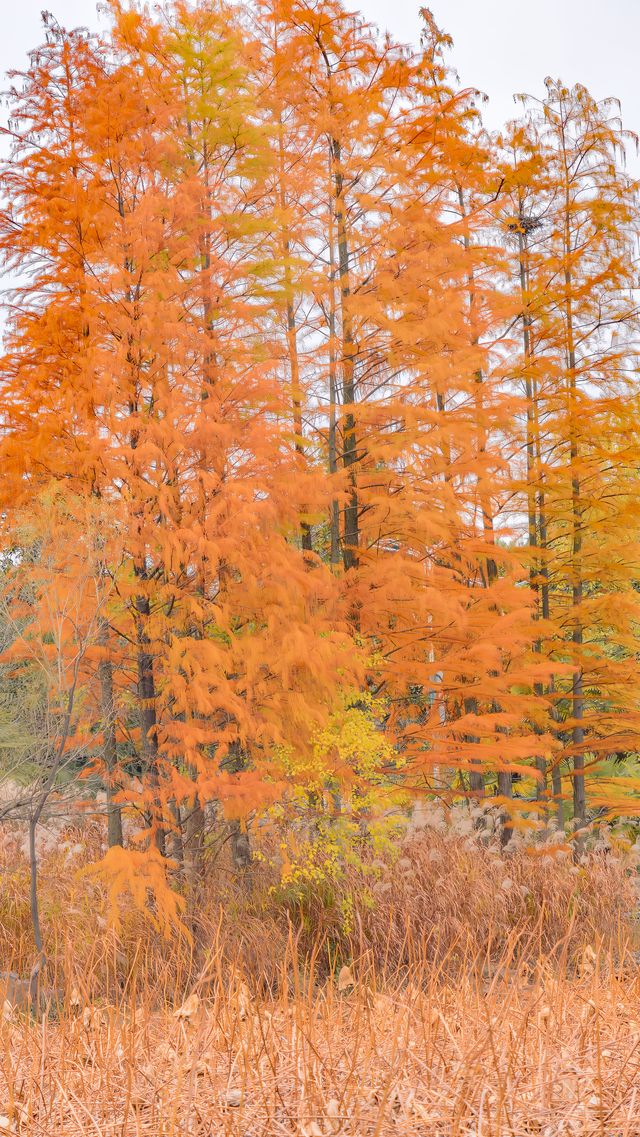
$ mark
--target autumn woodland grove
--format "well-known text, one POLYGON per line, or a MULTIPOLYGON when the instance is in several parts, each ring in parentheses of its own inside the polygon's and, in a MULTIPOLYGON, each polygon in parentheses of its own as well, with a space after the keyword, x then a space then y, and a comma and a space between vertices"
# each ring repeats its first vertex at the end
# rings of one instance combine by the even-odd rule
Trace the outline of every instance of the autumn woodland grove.
POLYGON ((483 96, 455 74, 455 47, 425 7, 419 47, 399 45, 334 0, 183 1, 153 6, 108 0, 99 33, 64 28, 48 12, 26 69, 9 74, 0 176, 0 242, 4 305, 0 392, 0 967, 0 1132, 37 1135, 422 1135, 426 1137, 632 1137, 640 1132, 640 1002, 637 875, 640 805, 640 198, 626 162, 637 146, 615 103, 549 77, 543 98, 520 97, 499 134, 483 127, 483 96))

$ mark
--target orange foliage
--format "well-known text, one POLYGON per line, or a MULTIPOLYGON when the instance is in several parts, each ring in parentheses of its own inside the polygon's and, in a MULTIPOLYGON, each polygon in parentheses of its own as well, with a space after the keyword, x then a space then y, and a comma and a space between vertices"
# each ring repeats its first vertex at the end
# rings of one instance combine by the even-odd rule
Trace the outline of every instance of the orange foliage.
MULTIPOLYGON (((625 135, 586 91, 549 83, 547 100, 495 144, 483 131, 475 92, 460 88, 445 61, 449 42, 426 9, 421 47, 413 52, 379 35, 335 0, 262 0, 251 10, 174 0, 161 18, 110 2, 108 30, 96 37, 46 24, 46 39, 12 93, 12 157, 3 164, 0 254, 19 273, 2 362, 4 408, 0 484, 4 545, 14 559, 11 574, 35 588, 43 573, 74 598, 90 567, 99 601, 84 594, 83 701, 77 736, 118 802, 145 820, 135 871, 154 889, 170 856, 181 858, 186 821, 201 838, 203 807, 220 801, 232 821, 243 821, 285 797, 295 769, 316 808, 367 781, 444 799, 494 796, 504 815, 503 836, 561 811, 571 778, 576 822, 588 823, 584 773, 613 751, 635 752, 637 714, 637 424, 630 231, 636 219, 635 188, 616 162, 625 135), (311 774, 319 737, 359 692, 370 730, 385 736, 376 770, 352 753, 319 783, 311 774), (26 557, 18 524, 36 500, 64 510, 55 573, 41 556, 26 557), (514 797, 514 777, 528 779, 528 798, 514 797), (89 540, 87 517, 101 518, 89 540)), ((41 605, 29 633, 48 643, 53 613, 41 605)), ((133 862, 111 851, 116 880, 123 884, 133 862)), ((601 783, 593 801, 625 811, 601 783)))

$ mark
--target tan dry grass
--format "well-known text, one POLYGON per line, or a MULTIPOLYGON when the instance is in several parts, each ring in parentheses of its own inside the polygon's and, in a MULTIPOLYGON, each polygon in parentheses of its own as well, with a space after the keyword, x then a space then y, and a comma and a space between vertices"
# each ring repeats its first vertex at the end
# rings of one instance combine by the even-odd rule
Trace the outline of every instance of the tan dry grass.
MULTIPOLYGON (((634 920, 638 880, 634 858, 601 852, 576 867, 564 850, 514 848, 507 856, 467 837, 430 832, 406 846, 398 862, 348 870, 331 892, 293 897, 269 890, 274 878, 258 866, 249 888, 222 871, 210 883, 199 917, 199 948, 183 937, 166 941, 133 911, 126 912, 119 937, 106 928, 104 895, 75 872, 83 857, 69 865, 58 850, 43 860, 42 899, 53 984, 66 980, 66 1007, 59 1021, 8 1014, 0 1023, 0 1131, 24 1137, 280 1137, 385 1137, 640 1137, 640 969, 634 920)), ((9 853, 0 864, 0 967, 27 973, 33 956, 25 894, 26 868, 9 853)))
MULTIPOLYGON (((316 953, 316 971, 324 980, 336 966, 355 957, 372 961, 377 974, 394 983, 411 971, 446 960, 449 968, 464 968, 470 958, 481 959, 489 969, 510 943, 519 957, 551 956, 557 945, 575 962, 586 945, 599 944, 614 951, 629 938, 638 904, 637 851, 617 856, 601 850, 575 866, 568 848, 522 844, 505 853, 476 839, 429 830, 405 845, 395 863, 371 856, 369 862, 348 866, 342 875, 321 888, 290 889, 278 887, 276 872, 259 862, 241 879, 222 858, 213 866, 187 920, 195 932, 195 944, 182 935, 167 942, 129 903, 122 912, 122 931, 117 938, 109 931, 106 890, 81 874, 82 865, 101 854, 91 832, 77 835, 80 853, 70 860, 64 850, 54 849, 42 858, 40 871, 41 913, 53 984, 81 985, 87 997, 115 999, 117 991, 137 981, 154 989, 162 1001, 180 999, 191 988, 214 944, 216 956, 276 989, 292 929, 300 958, 316 953)), ((0 849, 0 968, 28 975, 33 964, 34 950, 29 912, 27 867, 10 844, 0 849)))
POLYGON ((444 971, 430 968, 399 989, 376 990, 374 981, 336 984, 291 991, 283 982, 279 999, 254 998, 238 973, 215 976, 207 999, 190 998, 181 1012, 151 1010, 149 1001, 120 1012, 104 1007, 79 1006, 59 1022, 4 1021, 1 1027, 0 1111, 9 1132, 50 1137, 205 1137, 273 1137, 277 1135, 373 1137, 396 1133, 408 1137, 524 1137, 533 1133, 549 1137, 636 1137, 640 1132, 640 980, 633 956, 613 967, 610 958, 586 952, 579 973, 563 973, 542 962, 534 968, 512 970, 506 958, 491 981, 470 966, 466 980, 448 980, 444 971))

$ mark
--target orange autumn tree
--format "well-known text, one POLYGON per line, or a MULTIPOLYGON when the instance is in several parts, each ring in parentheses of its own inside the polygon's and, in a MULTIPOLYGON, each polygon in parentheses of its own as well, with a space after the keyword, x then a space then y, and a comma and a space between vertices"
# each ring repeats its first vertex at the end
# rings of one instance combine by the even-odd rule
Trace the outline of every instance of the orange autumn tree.
MULTIPOLYGON (((452 629, 444 625, 438 649, 442 663, 436 712, 442 721, 437 746, 463 758, 473 796, 483 798, 488 774, 508 815, 518 804, 511 801, 513 774, 521 774, 532 754, 530 677, 528 596, 523 592, 521 559, 513 549, 514 528, 510 508, 513 486, 509 455, 519 400, 507 386, 500 366, 502 356, 501 329, 509 308, 499 287, 501 252, 494 240, 493 220, 503 184, 478 112, 478 92, 462 90, 446 62, 451 40, 439 30, 429 9, 423 9, 423 49, 413 87, 424 99, 409 127, 415 165, 414 178, 426 246, 405 277, 408 297, 412 287, 426 299, 420 323, 413 313, 397 325, 421 370, 430 376, 432 417, 428 442, 434 446, 434 471, 443 487, 442 515, 454 518, 447 551, 438 550, 437 568, 442 573, 442 586, 466 614, 452 629), (423 267, 431 261, 434 285, 428 286, 423 267), (438 296, 438 285, 448 275, 449 291, 438 296), (424 329, 439 340, 420 340, 424 329)), ((511 826, 505 825, 502 836, 507 839, 511 826)))
POLYGON ((77 500, 60 487, 41 495, 13 513, 11 545, 3 550, 0 572, 0 617, 3 641, 0 662, 5 690, 11 693, 2 709, 4 747, 15 753, 15 766, 2 769, 4 788, 0 820, 21 820, 28 828, 29 901, 36 958, 31 975, 31 991, 36 991, 47 961, 39 905, 38 826, 46 819, 63 823, 71 818, 80 795, 75 774, 95 745, 95 711, 92 682, 100 627, 109 599, 111 583, 104 570, 105 527, 109 524, 96 500, 77 500))
MULTIPOLYGON (((88 170, 89 159, 84 91, 99 83, 105 58, 96 40, 80 32, 67 32, 49 16, 45 17, 46 42, 32 55, 30 71, 12 77, 19 82, 12 90, 13 116, 8 129, 12 145, 11 162, 4 167, 3 182, 8 204, 2 216, 2 246, 6 266, 17 274, 19 285, 12 292, 3 363, 3 393, 11 427, 5 437, 5 500, 19 510, 51 482, 54 496, 72 481, 87 488, 96 509, 100 494, 95 448, 97 420, 93 410, 89 348, 90 330, 88 242, 95 241, 94 204, 88 170), (29 134, 31 123, 37 126, 38 144, 35 148, 29 134), (29 268, 28 284, 22 285, 22 273, 29 268), (31 401, 24 398, 25 382, 31 393, 31 401)), ((116 761, 112 670, 110 661, 108 621, 104 612, 98 635, 104 647, 104 659, 99 663, 105 768, 113 768, 116 761)), ((109 843, 122 844, 122 828, 119 807, 109 800, 109 843)), ((107 793, 111 800, 111 781, 107 778, 107 793)))
POLYGON ((326 199, 324 237, 301 197, 288 211, 296 218, 300 259, 324 256, 326 285, 299 277, 299 303, 320 333, 305 358, 308 391, 318 391, 317 374, 328 375, 315 418, 334 490, 329 522, 331 561, 340 546, 345 571, 344 586, 355 634, 370 644, 378 662, 368 687, 387 698, 387 731, 405 762, 409 756, 423 787, 432 785, 430 770, 468 770, 475 793, 483 791, 483 771, 500 773, 505 798, 509 795, 511 766, 532 756, 532 730, 522 722, 530 698, 513 692, 528 674, 529 608, 512 553, 498 551, 492 516, 509 495, 508 470, 498 451, 514 400, 483 375, 496 314, 486 300, 493 285, 487 248, 471 239, 495 194, 498 177, 491 174, 473 128, 477 116, 468 93, 450 88, 438 29, 429 21, 424 52, 417 57, 376 35, 337 4, 318 5, 284 4, 262 9, 262 21, 277 20, 280 72, 295 86, 296 104, 290 109, 292 137, 305 137, 306 200, 316 177, 318 197, 326 199), (490 504, 486 488, 489 481, 496 492, 490 504), (464 203, 467 190, 474 195, 474 205, 464 203))
MULTIPOLYGON (((525 772, 537 748, 530 722, 532 708, 529 603, 519 558, 511 549, 514 529, 507 509, 513 488, 506 454, 517 402, 504 386, 496 344, 504 303, 496 288, 498 250, 491 247, 489 229, 500 186, 479 122, 474 93, 458 89, 447 69, 445 52, 449 44, 425 9, 423 51, 415 62, 413 113, 403 115, 399 149, 410 167, 405 191, 394 203, 391 254, 381 281, 381 296, 391 331, 391 360, 399 371, 392 404, 403 427, 397 434, 402 450, 403 536, 392 555, 405 554, 405 581, 412 585, 401 608, 389 606, 389 683, 395 684, 402 751, 411 756, 414 775, 454 791, 456 770, 465 772, 474 797, 484 796, 486 775, 497 787, 499 803, 511 814, 512 774, 525 772), (412 697, 402 700, 398 680, 412 697)), ((503 838, 507 840, 512 826, 503 825, 503 838)))
MULTIPOLYGON (((260 281, 265 269, 260 237, 266 221, 251 216, 240 224, 241 204, 262 191, 264 161, 248 100, 237 93, 247 77, 232 17, 177 7, 170 29, 114 7, 114 34, 100 46, 91 85, 76 81, 74 97, 80 108, 73 144, 83 152, 80 206, 86 209, 78 279, 66 300, 71 311, 82 301, 87 314, 78 347, 53 358, 62 378, 48 404, 42 405, 23 354, 32 351, 34 371, 51 369, 52 341, 17 319, 9 340, 19 420, 6 424, 6 502, 38 460, 46 430, 47 480, 70 479, 79 493, 99 495, 113 514, 125 551, 110 619, 120 691, 128 685, 133 667, 140 729, 127 734, 135 744, 143 789, 135 789, 135 805, 145 808, 158 851, 180 855, 183 807, 193 813, 204 800, 221 799, 242 816, 278 792, 269 782, 269 746, 293 738, 303 743, 322 724, 336 693, 336 669, 357 675, 357 665, 334 609, 332 577, 320 567, 312 574, 288 534, 296 527, 299 509, 284 476, 294 445, 284 419, 274 351, 264 333, 268 315, 260 281), (71 462, 67 435, 72 397, 77 453, 71 462), (82 377, 70 390, 69 360, 82 359, 82 377), (212 52, 223 32, 227 39, 227 52, 212 52), (228 84, 228 102, 220 106, 222 81, 228 84)), ((59 256, 54 226, 47 228, 48 199, 41 182, 14 179, 14 210, 39 215, 38 243, 24 236, 24 260, 59 256)), ((26 76, 33 104, 21 107, 25 171, 36 125, 48 139, 49 119, 36 118, 37 101, 57 90, 57 56, 47 84, 40 73, 26 76)), ((43 327, 58 296, 45 296, 37 286, 25 293, 43 327)), ((61 57, 74 50, 62 31, 56 40, 61 57)), ((55 122, 64 122, 65 106, 57 106, 55 122)), ((17 227, 7 221, 7 247, 17 227)), ((55 154, 64 174, 67 153, 55 154)))
POLYGON ((303 503, 300 526, 300 541, 306 553, 322 551, 321 526, 327 506, 327 480, 316 476, 315 467, 319 457, 316 433, 317 405, 322 399, 323 370, 317 341, 323 330, 322 307, 326 294, 323 219, 327 160, 323 147, 318 145, 318 126, 305 111, 307 81, 296 48, 297 32, 288 18, 288 4, 266 0, 252 11, 251 30, 256 39, 253 48, 258 96, 271 157, 262 200, 256 206, 268 219, 264 240, 271 259, 270 290, 273 345, 280 357, 279 379, 290 408, 290 427, 295 447, 296 467, 290 476, 303 503))
MULTIPOLYGON (((526 400, 525 485, 531 580, 540 627, 537 649, 547 660, 553 675, 543 694, 551 704, 562 749, 552 767, 553 793, 562 820, 561 771, 569 773, 574 821, 582 829, 587 823, 587 770, 593 777, 603 759, 637 749, 637 645, 638 605, 635 577, 638 520, 634 487, 638 456, 638 395, 635 381, 637 305, 633 290, 637 279, 633 230, 637 220, 637 187, 623 167, 625 146, 631 139, 622 129, 612 102, 597 103, 583 86, 570 89, 548 79, 546 98, 540 104, 530 99, 525 119, 509 128, 505 148, 506 199, 503 216, 519 299, 522 351, 517 365, 526 400)), ((608 804, 608 790, 595 779, 594 805, 608 804)))

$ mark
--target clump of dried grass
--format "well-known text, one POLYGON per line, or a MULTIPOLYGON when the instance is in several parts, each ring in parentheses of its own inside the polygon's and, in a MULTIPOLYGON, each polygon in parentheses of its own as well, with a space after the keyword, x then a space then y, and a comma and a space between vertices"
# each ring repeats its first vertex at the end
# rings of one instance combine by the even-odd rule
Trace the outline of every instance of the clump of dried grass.
MULTIPOLYGON (((158 1005, 181 998, 214 959, 224 966, 242 969, 255 985, 274 991, 282 980, 282 961, 292 940, 303 971, 312 959, 316 980, 324 981, 354 958, 394 983, 416 970, 435 965, 461 974, 473 959, 477 974, 494 974, 499 960, 509 952, 513 965, 553 958, 558 967, 574 968, 585 947, 595 946, 608 957, 620 959, 637 936, 638 878, 635 852, 613 854, 603 846, 574 865, 570 851, 563 845, 515 843, 504 851, 481 836, 430 827, 406 841, 398 858, 381 858, 368 850, 321 887, 289 888, 280 886, 267 858, 240 876, 220 857, 201 891, 187 906, 184 929, 168 940, 145 914, 125 905, 118 935, 110 928, 106 891, 79 871, 98 853, 98 830, 71 834, 63 846, 44 855, 40 871, 41 907, 53 986, 83 984, 88 997, 114 997, 141 984, 155 991, 158 1005)), ((11 850, 0 853, 0 969, 28 975, 35 956, 29 914, 27 866, 11 850)))
POLYGON ((595 851, 575 865, 569 849, 556 843, 539 846, 520 843, 505 851, 481 841, 432 830, 411 840, 403 850, 403 856, 392 865, 382 867, 380 879, 371 886, 371 905, 362 905, 362 940, 378 963, 397 968, 425 960, 483 958, 487 966, 511 944, 516 957, 529 958, 560 956, 574 963, 586 946, 601 942, 607 951, 621 951, 634 933, 638 897, 635 853, 613 855, 604 848, 595 851))

